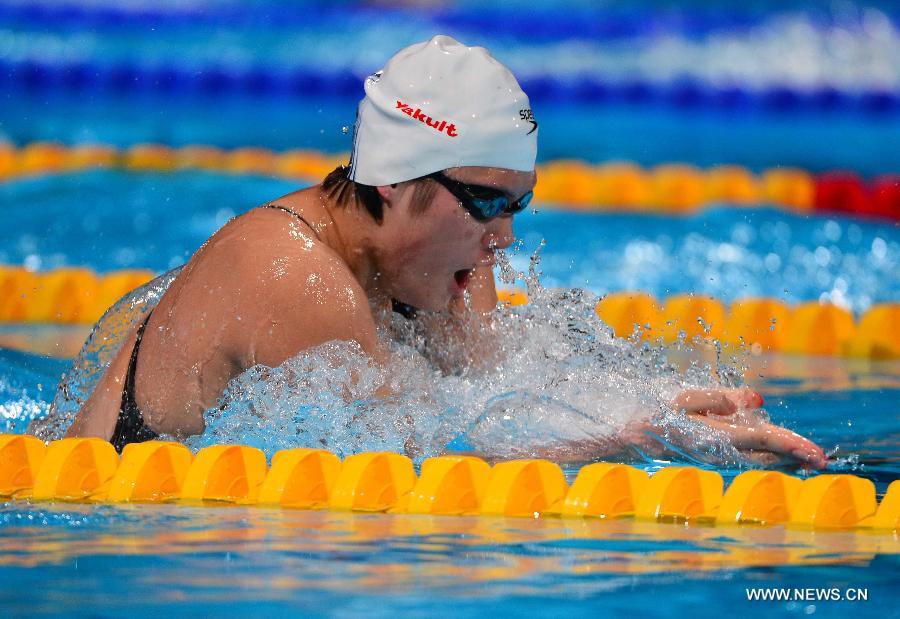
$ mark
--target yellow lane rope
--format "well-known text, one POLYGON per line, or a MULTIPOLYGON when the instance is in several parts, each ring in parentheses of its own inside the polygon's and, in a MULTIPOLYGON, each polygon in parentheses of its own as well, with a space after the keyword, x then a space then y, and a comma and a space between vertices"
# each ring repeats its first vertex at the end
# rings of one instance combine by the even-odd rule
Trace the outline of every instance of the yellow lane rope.
MULTIPOLYGON (((631 163, 610 163, 595 165, 573 160, 558 160, 539 165, 536 197, 543 203, 598 209, 606 208, 677 213, 692 210, 711 203, 741 205, 766 203, 801 212, 811 211, 814 206, 816 179, 811 173, 795 168, 774 168, 757 175, 741 166, 725 165, 703 170, 688 164, 666 164, 648 170, 631 163)), ((70 146, 49 142, 34 142, 19 148, 0 142, 0 181, 97 168, 113 168, 140 171, 168 172, 192 169, 238 174, 253 174, 318 181, 338 165, 347 162, 347 154, 332 155, 306 150, 273 151, 265 148, 247 147, 227 150, 212 146, 198 145, 175 148, 159 144, 139 144, 123 149, 105 145, 82 145, 70 146)))
POLYGON ((495 515, 517 517, 633 517, 644 520, 763 525, 778 524, 803 527, 896 530, 900 521, 900 480, 892 483, 879 506, 872 481, 849 474, 823 474, 804 480, 774 471, 753 470, 738 475, 726 490, 720 473, 688 466, 664 468, 652 475, 625 464, 597 463, 582 467, 570 487, 559 465, 542 459, 521 459, 490 464, 473 456, 445 456, 425 459, 418 476, 409 457, 389 452, 370 452, 347 456, 343 461, 326 450, 301 448, 282 450, 274 455, 270 469, 261 450, 241 445, 216 445, 202 449, 195 455, 179 442, 154 441, 126 445, 121 459, 109 442, 94 438, 68 438, 45 444, 33 436, 0 434, 0 495, 37 500, 105 502, 185 502, 199 504, 218 502, 293 508, 446 515, 495 515))
MULTIPOLYGON (((673 295, 661 302, 645 292, 624 291, 607 294, 596 305, 597 314, 622 338, 637 334, 648 341, 677 342, 682 336, 689 344, 697 338, 708 341, 715 340, 727 346, 748 348, 752 353, 777 352, 884 359, 900 358, 900 303, 882 303, 870 307, 857 322, 847 309, 812 301, 791 306, 777 299, 757 298, 736 300, 728 305, 711 297, 689 294, 673 295)), ((129 270, 100 274, 85 268, 65 268, 42 273, 33 272, 21 267, 0 266, 0 322, 92 324, 116 301, 130 291, 152 279, 153 273, 147 270, 129 270)), ((518 290, 500 290, 499 295, 502 302, 515 305, 528 303, 527 294, 518 290)))

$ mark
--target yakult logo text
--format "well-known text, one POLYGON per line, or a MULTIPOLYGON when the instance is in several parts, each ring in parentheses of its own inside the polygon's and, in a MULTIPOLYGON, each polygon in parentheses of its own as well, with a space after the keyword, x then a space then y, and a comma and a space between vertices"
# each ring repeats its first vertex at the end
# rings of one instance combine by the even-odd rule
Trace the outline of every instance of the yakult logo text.
POLYGON ((446 134, 450 137, 456 137, 459 135, 455 124, 442 120, 440 121, 432 119, 430 116, 423 114, 421 109, 417 108, 414 110, 409 105, 397 100, 397 108, 410 117, 423 123, 439 132, 443 132, 446 128, 446 134))

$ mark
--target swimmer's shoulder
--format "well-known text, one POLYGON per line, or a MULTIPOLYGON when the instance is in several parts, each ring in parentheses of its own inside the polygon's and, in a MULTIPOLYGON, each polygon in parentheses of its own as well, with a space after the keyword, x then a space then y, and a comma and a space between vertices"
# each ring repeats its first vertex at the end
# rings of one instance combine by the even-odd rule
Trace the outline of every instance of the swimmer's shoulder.
POLYGON ((222 230, 228 236, 212 251, 231 265, 228 272, 220 271, 219 276, 230 281, 244 308, 244 319, 251 323, 236 334, 235 348, 245 349, 247 337, 253 339, 249 346, 253 353, 252 363, 277 364, 303 350, 331 340, 355 340, 367 351, 374 354, 378 345, 375 325, 368 298, 347 264, 327 245, 318 238, 311 226, 298 217, 278 209, 257 208, 235 221, 231 230, 222 230))
POLYGON ((241 225, 231 232, 231 236, 238 237, 241 247, 235 256, 245 262, 259 275, 259 282, 268 283, 272 280, 279 284, 287 277, 294 279, 301 278, 303 283, 311 284, 311 292, 315 291, 314 283, 359 285, 349 267, 332 248, 321 239, 313 217, 277 203, 271 203, 249 211, 241 225))

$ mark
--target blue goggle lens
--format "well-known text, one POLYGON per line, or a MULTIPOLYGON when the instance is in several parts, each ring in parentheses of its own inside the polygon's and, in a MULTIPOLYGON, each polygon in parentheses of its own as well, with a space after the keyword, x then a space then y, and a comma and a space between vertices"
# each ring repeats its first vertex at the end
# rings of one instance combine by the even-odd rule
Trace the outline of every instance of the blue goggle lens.
POLYGON ((491 199, 483 198, 473 198, 472 202, 481 212, 484 217, 489 218, 494 218, 505 213, 514 214, 524 210, 529 204, 533 196, 533 192, 528 192, 515 202, 511 203, 507 197, 502 195, 491 199))
POLYGON ((472 216, 481 221, 486 221, 505 214, 515 214, 525 209, 530 204, 534 193, 530 191, 517 200, 511 203, 507 195, 489 188, 477 187, 470 186, 450 178, 439 172, 429 175, 453 193, 464 207, 472 216))

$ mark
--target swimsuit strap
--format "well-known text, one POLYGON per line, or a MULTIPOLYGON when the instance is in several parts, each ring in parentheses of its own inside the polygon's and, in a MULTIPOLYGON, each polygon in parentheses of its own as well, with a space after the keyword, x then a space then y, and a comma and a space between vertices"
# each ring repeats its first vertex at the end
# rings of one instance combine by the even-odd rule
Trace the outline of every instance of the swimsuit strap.
MULTIPOLYGON (((417 314, 417 308, 392 299, 392 310, 407 319, 414 319, 417 314)), ((309 227, 318 239, 322 240, 314 227, 305 219, 299 214, 292 210, 280 205, 272 203, 268 203, 261 206, 261 208, 271 208, 284 211, 294 216, 309 227)))
POLYGON ((138 328, 125 379, 119 413, 114 431, 110 441, 120 454, 126 444, 136 442, 142 442, 155 439, 159 435, 147 427, 134 397, 136 367, 140 346, 145 329, 152 313, 152 309, 146 316, 138 328))
POLYGON ((314 227, 302 216, 298 213, 281 205, 272 203, 262 204, 261 208, 269 208, 281 210, 292 215, 298 219, 308 227, 309 227, 318 240, 322 241, 322 239, 315 227, 314 227))

